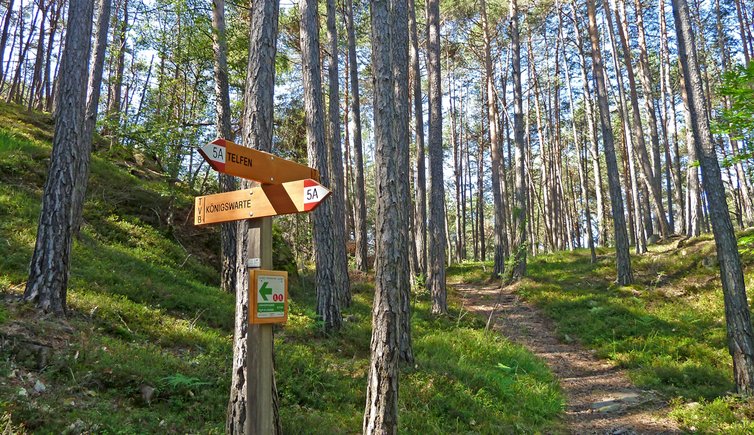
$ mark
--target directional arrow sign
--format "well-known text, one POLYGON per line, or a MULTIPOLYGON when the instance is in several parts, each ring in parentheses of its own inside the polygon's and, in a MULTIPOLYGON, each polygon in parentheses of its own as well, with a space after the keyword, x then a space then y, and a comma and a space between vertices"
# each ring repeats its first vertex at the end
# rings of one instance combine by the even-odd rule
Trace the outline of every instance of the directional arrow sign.
POLYGON ((255 269, 251 269, 249 277, 249 322, 253 324, 276 323, 285 323, 287 319, 288 305, 288 285, 287 272, 255 269))
POLYGON ((268 301, 268 296, 271 296, 273 291, 269 286, 267 281, 263 281, 262 287, 259 289, 259 293, 264 301, 268 301))
POLYGON ((239 145, 224 139, 216 139, 216 140, 200 148, 199 152, 210 165, 215 170, 226 174, 260 182, 266 184, 279 184, 291 181, 307 179, 319 180, 319 174, 317 170, 292 161, 280 158, 272 154, 239 145))
POLYGON ((195 225, 201 225, 245 219, 265 217, 311 211, 319 205, 330 193, 328 189, 311 179, 307 179, 278 184, 266 184, 255 188, 198 197, 195 200, 195 225))

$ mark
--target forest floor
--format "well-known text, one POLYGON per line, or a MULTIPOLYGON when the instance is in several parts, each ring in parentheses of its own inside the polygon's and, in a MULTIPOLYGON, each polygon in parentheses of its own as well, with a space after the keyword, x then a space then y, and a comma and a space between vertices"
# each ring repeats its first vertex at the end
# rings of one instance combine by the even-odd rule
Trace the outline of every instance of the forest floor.
POLYGON ((574 342, 566 343, 559 340, 555 332, 555 325, 535 307, 516 295, 516 286, 462 284, 456 288, 464 304, 464 308, 487 319, 489 325, 513 342, 524 346, 544 360, 558 378, 566 396, 566 421, 570 432, 578 434, 680 433, 677 424, 668 418, 668 404, 656 392, 637 388, 630 380, 626 372, 609 361, 597 358, 593 352, 574 342))

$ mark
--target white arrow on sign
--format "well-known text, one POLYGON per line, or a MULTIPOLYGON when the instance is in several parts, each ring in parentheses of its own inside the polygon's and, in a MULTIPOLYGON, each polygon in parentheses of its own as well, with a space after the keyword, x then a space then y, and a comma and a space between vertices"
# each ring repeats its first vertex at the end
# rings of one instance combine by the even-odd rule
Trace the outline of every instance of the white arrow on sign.
POLYGON ((321 201, 331 193, 328 189, 311 179, 304 180, 303 203, 305 211, 310 211, 316 207, 321 201))

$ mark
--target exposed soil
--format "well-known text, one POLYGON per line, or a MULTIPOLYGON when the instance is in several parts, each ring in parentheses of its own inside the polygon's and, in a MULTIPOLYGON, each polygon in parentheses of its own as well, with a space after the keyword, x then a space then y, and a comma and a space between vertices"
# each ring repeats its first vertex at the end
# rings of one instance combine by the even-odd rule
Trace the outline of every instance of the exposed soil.
POLYGON ((597 358, 592 352, 575 342, 565 343, 559 340, 554 323, 515 293, 515 287, 483 286, 462 284, 456 286, 464 302, 464 308, 489 320, 488 325, 514 342, 522 345, 544 360, 559 380, 567 401, 565 410, 567 429, 574 434, 673 434, 681 432, 673 421, 667 418, 667 405, 655 392, 640 389, 633 385, 624 371, 614 366, 611 362, 597 358))

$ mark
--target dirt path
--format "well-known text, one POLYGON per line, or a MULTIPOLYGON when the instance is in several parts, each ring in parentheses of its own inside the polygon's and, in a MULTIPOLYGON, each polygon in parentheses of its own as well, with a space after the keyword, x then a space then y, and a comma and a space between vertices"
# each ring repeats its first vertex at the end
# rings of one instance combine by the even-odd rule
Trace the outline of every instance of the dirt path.
POLYGON ((566 422, 570 431, 575 434, 671 434, 680 433, 678 427, 666 417, 667 411, 666 404, 651 391, 641 390, 632 384, 624 370, 617 368, 609 362, 595 357, 592 352, 575 343, 563 343, 557 337, 554 324, 537 309, 518 297, 512 287, 478 286, 462 284, 456 286, 464 301, 464 309, 483 316, 487 320, 494 307, 494 313, 490 325, 511 340, 526 347, 545 361, 559 380, 566 397, 566 422))

